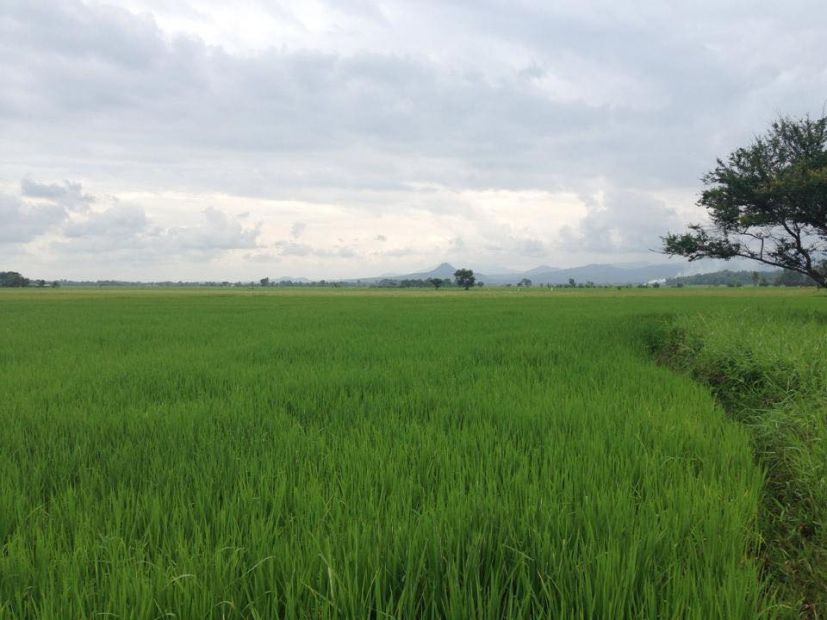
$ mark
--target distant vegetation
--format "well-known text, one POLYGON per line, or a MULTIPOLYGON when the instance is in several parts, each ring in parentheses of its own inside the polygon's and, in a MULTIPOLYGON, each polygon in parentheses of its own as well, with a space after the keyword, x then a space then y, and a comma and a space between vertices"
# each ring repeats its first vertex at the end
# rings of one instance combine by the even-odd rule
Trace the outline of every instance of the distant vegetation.
POLYGON ((0 287, 24 287, 29 286, 30 280, 24 277, 20 273, 14 272, 0 272, 0 287))
POLYGON ((23 276, 17 272, 9 271, 7 272, 0 272, 0 288, 14 288, 35 287, 39 288, 52 287, 57 287, 60 285, 58 281, 49 283, 41 279, 32 280, 23 276))
POLYGON ((670 278, 665 281, 665 286, 797 286, 816 286, 815 282, 810 278, 802 274, 787 270, 770 272, 722 270, 715 272, 670 278))
MULTIPOLYGON (((16 272, 0 272, 0 287, 60 287, 129 288, 137 287, 154 288, 356 288, 365 287, 380 288, 419 289, 466 288, 454 278, 400 279, 385 278, 363 282, 357 280, 341 281, 315 280, 274 280, 266 277, 255 281, 172 281, 142 282, 113 280, 79 281, 62 280, 50 282, 29 279, 16 272)), ((567 283, 536 283, 525 277, 515 284, 498 285, 503 287, 560 289, 573 288, 599 288, 612 289, 668 286, 672 287, 699 286, 815 286, 814 282, 806 276, 789 270, 766 272, 724 270, 715 272, 670 278, 662 282, 631 285, 597 284, 591 281, 579 282, 570 277, 567 283)), ((474 282, 467 287, 481 287, 484 283, 476 279, 472 270, 457 270, 470 272, 474 282)))

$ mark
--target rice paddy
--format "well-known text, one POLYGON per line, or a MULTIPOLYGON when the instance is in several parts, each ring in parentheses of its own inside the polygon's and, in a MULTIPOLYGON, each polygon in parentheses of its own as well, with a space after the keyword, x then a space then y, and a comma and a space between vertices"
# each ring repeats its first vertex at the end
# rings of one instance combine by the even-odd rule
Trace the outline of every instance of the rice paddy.
POLYGON ((516 291, 125 291, 65 290, 0 291, 0 618, 322 618, 335 617, 414 618, 593 617, 750 618, 798 614, 776 595, 759 554, 762 498, 767 481, 748 426, 725 414, 707 386, 654 360, 648 342, 665 318, 679 321, 714 312, 735 318, 745 312, 825 316, 824 296, 808 291, 516 291))

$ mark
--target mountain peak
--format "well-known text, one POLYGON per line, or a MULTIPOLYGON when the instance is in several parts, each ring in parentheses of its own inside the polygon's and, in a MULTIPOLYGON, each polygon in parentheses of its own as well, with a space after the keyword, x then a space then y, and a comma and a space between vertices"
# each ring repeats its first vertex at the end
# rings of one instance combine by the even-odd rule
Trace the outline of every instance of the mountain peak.
POLYGON ((558 269, 560 268, 552 267, 544 264, 529 270, 524 273, 529 274, 535 274, 546 273, 560 270, 558 269))
POLYGON ((453 277, 453 275, 456 270, 454 266, 447 262, 443 262, 430 272, 429 273, 431 277, 453 277))

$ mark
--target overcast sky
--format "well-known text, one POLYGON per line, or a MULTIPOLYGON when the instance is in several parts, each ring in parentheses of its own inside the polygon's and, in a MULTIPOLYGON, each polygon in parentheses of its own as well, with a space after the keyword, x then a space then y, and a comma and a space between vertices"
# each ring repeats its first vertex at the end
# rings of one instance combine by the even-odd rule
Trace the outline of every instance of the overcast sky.
POLYGON ((422 270, 445 260, 483 270, 658 260, 659 236, 702 216, 695 204, 701 176, 721 156, 750 140, 778 115, 821 115, 827 98, 827 4, 822 0, 665 2, 661 0, 538 1, 452 0, 233 0, 131 0, 104 2, 73 0, 0 0, 0 268, 42 278, 245 279, 291 275, 332 278, 422 270))

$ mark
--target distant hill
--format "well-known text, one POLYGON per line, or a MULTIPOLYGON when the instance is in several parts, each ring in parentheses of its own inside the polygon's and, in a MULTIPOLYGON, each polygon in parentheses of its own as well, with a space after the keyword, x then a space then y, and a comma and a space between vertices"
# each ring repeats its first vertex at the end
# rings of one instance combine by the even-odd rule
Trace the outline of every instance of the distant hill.
POLYGON ((347 282, 359 282, 365 284, 373 284, 385 280, 394 280, 398 281, 407 280, 426 280, 430 278, 448 279, 452 279, 457 268, 447 262, 443 262, 435 268, 429 271, 406 274, 390 275, 386 275, 375 277, 367 277, 344 280, 347 282))
POLYGON ((453 278, 457 268, 446 262, 445 261, 431 271, 414 273, 396 277, 395 279, 417 279, 440 278, 453 278))
MULTIPOLYGON (((475 271, 476 279, 490 285, 516 284, 525 278, 529 279, 535 284, 567 284, 572 277, 577 283, 611 284, 612 285, 645 283, 653 280, 670 278, 678 275, 684 267, 680 264, 636 265, 626 265, 622 266, 599 264, 593 264, 574 268, 557 268, 544 265, 523 272, 486 274, 475 271)), ((457 267, 445 262, 429 271, 397 275, 352 279, 348 282, 360 282, 364 284, 371 284, 390 279, 398 281, 407 280, 424 280, 431 278, 452 279, 457 267)))
POLYGON ((524 272, 525 276, 529 277, 529 278, 535 275, 539 275, 546 274, 552 272, 559 271, 559 268, 553 267, 546 265, 542 265, 524 272))
POLYGON ((486 275, 480 274, 479 279, 488 284, 514 284, 527 277, 535 284, 567 284, 571 278, 577 283, 585 283, 590 282, 600 285, 616 285, 645 283, 654 280, 662 279, 677 276, 684 267, 679 264, 642 265, 638 266, 621 266, 602 264, 593 264, 572 268, 536 268, 522 273, 512 274, 500 274, 486 275))

